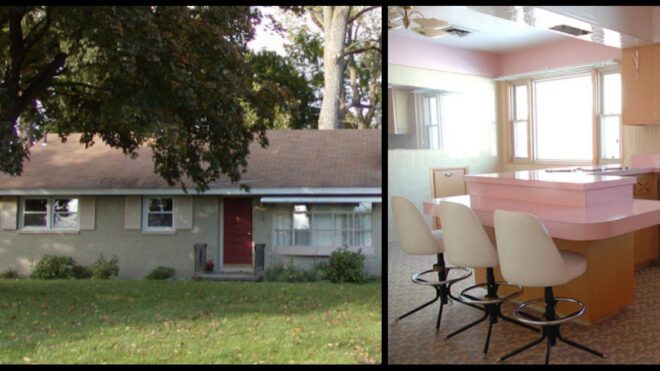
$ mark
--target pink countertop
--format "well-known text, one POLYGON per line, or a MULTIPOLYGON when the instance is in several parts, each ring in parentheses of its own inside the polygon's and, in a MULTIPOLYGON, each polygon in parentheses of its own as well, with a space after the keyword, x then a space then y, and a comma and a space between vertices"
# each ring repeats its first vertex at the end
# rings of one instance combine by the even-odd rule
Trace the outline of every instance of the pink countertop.
POLYGON ((423 207, 425 213, 434 216, 439 216, 438 203, 442 200, 461 203, 473 209, 483 225, 494 227, 493 216, 495 209, 522 211, 535 215, 541 219, 551 236, 562 239, 573 240, 596 240, 612 237, 644 228, 660 224, 660 201, 634 199, 632 203, 608 205, 586 208, 544 204, 540 203, 503 200, 475 196, 463 195, 436 199, 424 202, 423 207))
MULTIPOLYGON (((548 169, 532 170, 512 172, 466 175, 465 178, 468 182, 473 182, 512 185, 513 186, 519 185, 529 187, 545 187, 569 189, 584 190, 588 190, 613 187, 623 185, 627 185, 635 183, 634 178, 615 175, 609 172, 607 174, 579 171, 562 172, 558 171, 563 169, 550 169, 552 172, 545 171, 548 169)), ((627 170, 621 170, 618 174, 624 175, 620 173, 627 170)))

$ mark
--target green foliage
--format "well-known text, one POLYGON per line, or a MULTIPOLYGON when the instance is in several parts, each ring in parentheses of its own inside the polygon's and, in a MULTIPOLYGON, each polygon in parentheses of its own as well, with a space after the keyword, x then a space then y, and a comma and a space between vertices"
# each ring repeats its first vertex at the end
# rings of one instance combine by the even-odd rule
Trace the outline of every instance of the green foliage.
POLYGON ((150 280, 165 280, 173 277, 177 274, 174 268, 162 266, 157 266, 159 267, 154 268, 149 274, 145 276, 145 279, 150 280))
POLYGON ((91 274, 92 278, 97 279, 107 279, 118 276, 119 269, 118 260, 117 256, 113 256, 113 258, 109 261, 106 260, 102 254, 99 258, 91 268, 91 274))
POLYGON ((12 269, 7 270, 7 271, 0 273, 0 279, 15 279, 19 277, 17 271, 12 269))
POLYGON ((257 81, 271 81, 275 90, 284 98, 278 102, 275 113, 274 126, 280 128, 302 129, 307 128, 317 128, 319 109, 313 106, 315 99, 313 88, 302 73, 298 71, 288 58, 283 57, 272 51, 262 51, 248 56, 247 60, 255 74, 257 81))
POLYGON ((92 277, 92 271, 87 267, 77 264, 73 266, 73 277, 77 279, 88 279, 92 277))
POLYGON ((364 259, 365 258, 361 251, 355 252, 351 252, 346 248, 342 248, 333 252, 330 257, 329 263, 327 267, 326 276, 331 282, 336 283, 342 282, 363 284, 367 282, 367 278, 363 271, 364 259))
POLYGON ((307 282, 318 281, 319 279, 317 272, 309 271, 298 268, 293 264, 292 259, 286 264, 277 264, 270 267, 265 270, 262 278, 265 281, 290 282, 307 282))
POLYGON ((63 136, 73 132, 82 132, 81 142, 87 145, 102 141, 132 157, 137 156, 136 149, 145 144, 152 148, 155 170, 171 185, 184 184, 183 179, 190 179, 198 190, 204 190, 222 175, 237 183, 246 167, 250 143, 256 139, 263 146, 267 145, 265 130, 274 124, 276 109, 282 101, 280 89, 269 80, 258 80, 245 56, 249 54, 247 43, 254 38, 255 28, 261 18, 258 9, 247 6, 119 6, 69 7, 39 6, 7 7, 0 7, 3 24, 0 33, 0 171, 13 175, 21 175, 23 162, 29 155, 31 142, 41 138, 45 131, 63 136), (251 109, 255 119, 247 122, 245 106, 251 109))
POLYGON ((62 256, 44 255, 36 264, 31 274, 31 278, 38 279, 65 279, 74 277, 74 266, 76 265, 75 261, 72 257, 62 256))

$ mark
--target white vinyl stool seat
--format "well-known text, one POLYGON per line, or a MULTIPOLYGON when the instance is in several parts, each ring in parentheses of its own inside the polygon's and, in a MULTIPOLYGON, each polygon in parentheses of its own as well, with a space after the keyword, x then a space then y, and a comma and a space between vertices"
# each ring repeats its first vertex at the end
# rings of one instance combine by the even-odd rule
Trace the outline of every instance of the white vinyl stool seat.
POLYGON ((444 238, 442 230, 431 230, 416 207, 408 200, 402 197, 392 196, 391 202, 396 229, 399 239, 401 249, 409 255, 429 255, 437 257, 437 264, 433 264, 433 268, 416 274, 412 276, 412 283, 433 287, 436 291, 436 295, 434 299, 420 306, 397 318, 398 321, 424 308, 440 299, 440 305, 436 325, 436 333, 439 329, 444 305, 449 303, 450 286, 454 283, 469 277, 473 273, 465 268, 446 267, 444 257, 444 238), (460 276, 449 278, 451 271, 461 271, 460 276), (438 279, 429 279, 433 275, 438 279))
POLYGON ((553 286, 562 285, 584 274, 587 269, 586 258, 573 252, 559 250, 542 222, 534 215, 516 211, 496 210, 494 214, 494 223, 502 276, 508 282, 527 287, 544 287, 544 297, 520 303, 514 310, 514 318, 523 323, 542 326, 543 332, 541 337, 503 356, 498 360, 502 361, 546 340, 547 344, 545 363, 549 363, 551 348, 559 341, 604 358, 602 353, 563 337, 560 332, 560 324, 573 320, 581 316, 586 310, 585 304, 574 298, 554 297, 553 286), (558 302, 569 302, 578 306, 577 311, 562 317, 557 316, 555 309, 558 302), (545 311, 542 319, 525 312, 525 308, 533 304, 545 302, 545 311))

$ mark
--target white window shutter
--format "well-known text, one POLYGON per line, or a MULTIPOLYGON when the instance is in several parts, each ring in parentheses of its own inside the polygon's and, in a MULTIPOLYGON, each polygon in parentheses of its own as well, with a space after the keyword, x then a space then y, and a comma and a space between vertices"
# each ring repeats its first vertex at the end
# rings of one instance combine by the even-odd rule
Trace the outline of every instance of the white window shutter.
POLYGON ((174 198, 174 205, 175 225, 174 225, 176 229, 192 229, 193 224, 192 197, 190 196, 179 196, 174 198))
POLYGON ((2 230, 17 230, 17 218, 18 204, 17 197, 4 197, 0 199, 0 222, 2 230))
POLYGON ((95 230, 95 196, 84 196, 79 198, 80 212, 80 230, 95 230))
POLYGON ((125 229, 130 230, 137 230, 141 229, 141 196, 125 196, 125 229))

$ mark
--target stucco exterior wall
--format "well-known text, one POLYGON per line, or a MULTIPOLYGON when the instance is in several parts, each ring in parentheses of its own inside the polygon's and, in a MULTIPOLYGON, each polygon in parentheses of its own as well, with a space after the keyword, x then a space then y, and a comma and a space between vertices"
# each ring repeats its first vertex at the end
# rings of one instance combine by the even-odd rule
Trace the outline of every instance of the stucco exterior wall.
MULTIPOLYGON (((82 230, 73 234, 51 233, 27 234, 19 230, 0 230, 0 273, 10 269, 16 270, 22 276, 28 276, 36 263, 44 254, 72 256, 80 265, 91 266, 102 254, 109 260, 114 254, 118 257, 120 269, 119 278, 142 278, 154 268, 161 265, 175 268, 179 277, 189 277, 193 275, 194 267, 194 243, 207 243, 207 259, 213 259, 218 269, 220 229, 220 205, 218 196, 193 196, 192 229, 160 234, 138 230, 127 230, 125 226, 125 196, 95 196, 95 230, 82 230)), ((253 215, 253 239, 255 243, 265 243, 265 268, 277 262, 287 262, 290 257, 300 268, 310 268, 315 262, 328 257, 283 256, 274 251, 272 245, 272 208, 258 203, 258 198, 254 198, 253 215)), ((365 255, 365 271, 371 274, 381 275, 382 238, 381 227, 381 204, 373 204, 373 251, 365 255)))
POLYGON ((21 276, 28 276, 34 264, 45 254, 72 256, 80 264, 90 267, 102 254, 108 259, 117 254, 120 268, 119 278, 142 278, 157 266, 162 265, 175 268, 178 276, 192 276, 194 268, 194 243, 207 243, 209 253, 216 251, 217 243, 218 201, 217 197, 193 197, 193 228, 189 230, 178 230, 173 234, 147 234, 139 230, 126 230, 124 224, 124 212, 125 204, 123 196, 96 196, 96 220, 95 231, 81 231, 75 234, 24 234, 20 231, 0 230, 0 272, 15 268, 21 276))

